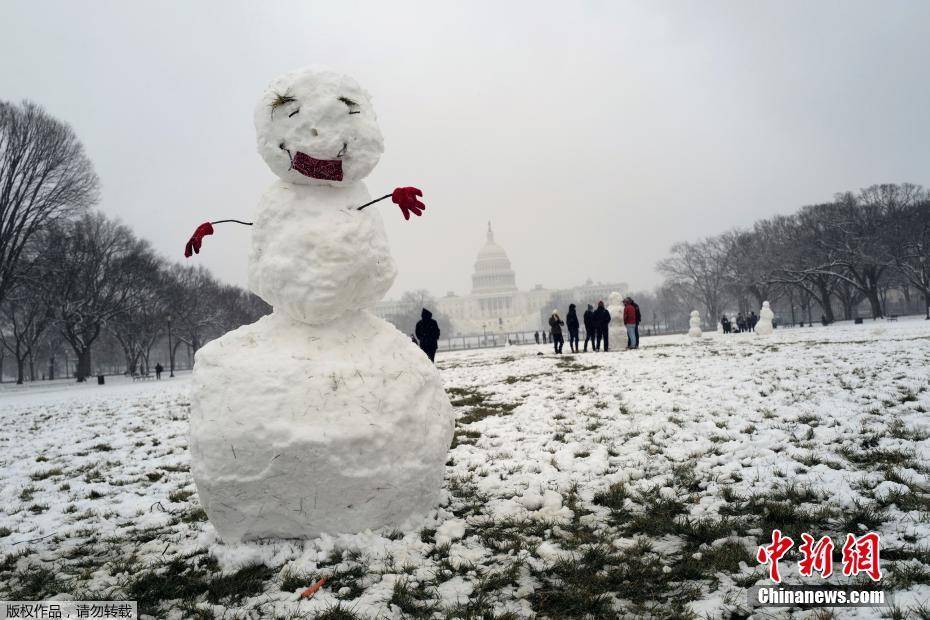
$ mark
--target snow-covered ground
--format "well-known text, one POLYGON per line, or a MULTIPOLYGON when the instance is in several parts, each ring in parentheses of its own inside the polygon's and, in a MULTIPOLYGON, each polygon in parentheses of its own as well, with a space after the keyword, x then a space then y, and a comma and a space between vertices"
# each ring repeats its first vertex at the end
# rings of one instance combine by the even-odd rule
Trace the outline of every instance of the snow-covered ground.
MULTIPOLYGON (((707 334, 697 343, 685 336, 646 338, 638 351, 555 357, 542 345, 440 355, 439 364, 459 420, 447 467, 443 504, 419 531, 381 531, 308 540, 227 546, 219 542, 199 505, 190 473, 187 445, 188 378, 134 384, 108 378, 108 384, 0 390, 0 598, 29 599, 58 594, 80 598, 132 598, 155 617, 400 618, 645 617, 747 617, 746 588, 768 578, 753 556, 775 526, 800 541, 800 532, 832 535, 838 549, 846 532, 878 531, 882 537, 883 586, 894 593, 898 616, 928 617, 930 602, 930 321, 906 320, 776 331, 772 337, 707 334), (298 593, 325 576, 328 581, 310 600, 298 600, 298 593)), ((820 612, 766 608, 755 617, 873 618, 879 609, 820 612)), ((787 582, 821 583, 798 575, 795 554, 781 566, 787 582)))

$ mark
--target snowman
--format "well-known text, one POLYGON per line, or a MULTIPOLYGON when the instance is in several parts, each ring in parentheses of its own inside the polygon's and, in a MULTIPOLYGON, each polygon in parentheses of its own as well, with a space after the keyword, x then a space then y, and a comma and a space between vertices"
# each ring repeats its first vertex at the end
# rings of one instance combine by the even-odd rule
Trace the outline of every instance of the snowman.
MULTIPOLYGON (((384 148, 369 95, 350 77, 318 68, 287 73, 273 81, 258 102, 254 117, 259 153, 278 178, 263 194, 255 214, 248 270, 249 288, 274 307, 271 314, 208 343, 196 353, 192 382, 190 437, 192 472, 204 510, 225 541, 271 538, 298 538, 383 527, 410 528, 436 505, 455 420, 437 369, 410 339, 369 311, 390 288, 396 274, 382 220, 373 204, 362 180, 374 169, 384 148)), ((415 199, 420 190, 401 188, 388 195, 399 205, 406 219, 426 208, 415 199)), ((214 231, 206 222, 189 242, 186 254, 199 251, 203 236, 214 231)))
POLYGON ((701 321, 700 315, 697 310, 693 310, 690 315, 689 323, 690 327, 688 334, 691 338, 702 338, 701 321))
POLYGON ((773 322, 774 314, 771 309, 768 301, 764 301, 759 314, 759 318, 755 328, 756 335, 765 336, 773 334, 773 322))
MULTIPOLYGON (((610 314, 613 325, 618 325, 617 321, 619 321, 619 329, 622 331, 621 336, 625 336, 624 323, 623 319, 624 309, 623 295, 615 290, 608 295, 608 302, 607 309, 610 314)), ((622 349, 627 349, 628 342, 622 337, 619 338, 620 344, 615 348, 622 349)))

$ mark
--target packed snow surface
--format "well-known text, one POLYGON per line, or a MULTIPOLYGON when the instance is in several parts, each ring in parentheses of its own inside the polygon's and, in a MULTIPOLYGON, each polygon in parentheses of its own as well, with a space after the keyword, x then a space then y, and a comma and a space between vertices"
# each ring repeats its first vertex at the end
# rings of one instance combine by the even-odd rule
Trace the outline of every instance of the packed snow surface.
MULTIPOLYGON (((548 617, 649 617, 876 618, 878 609, 835 609, 824 612, 776 607, 753 612, 746 606, 746 588, 769 581, 753 556, 777 525, 797 540, 800 532, 831 536, 839 549, 845 532, 882 534, 882 587, 893 593, 900 617, 918 617, 930 604, 930 420, 930 322, 903 318, 899 321, 781 329, 763 340, 752 334, 646 337, 640 350, 554 357, 544 345, 438 354, 442 377, 457 416, 455 438, 446 463, 440 503, 417 529, 385 527, 350 535, 323 535, 305 540, 224 544, 206 517, 189 468, 189 379, 134 384, 108 379, 107 386, 0 387, 0 598, 38 598, 51 595, 136 599, 152 617, 300 617, 391 618, 548 617), (327 583, 308 601, 298 593, 325 576, 327 583)), ((795 550, 781 566, 787 583, 822 583, 799 575, 795 550)), ((349 423, 332 430, 345 439, 355 432, 349 423)), ((855 582, 836 572, 829 582, 855 582)), ((302 491, 294 487, 283 499, 288 503, 302 491)))

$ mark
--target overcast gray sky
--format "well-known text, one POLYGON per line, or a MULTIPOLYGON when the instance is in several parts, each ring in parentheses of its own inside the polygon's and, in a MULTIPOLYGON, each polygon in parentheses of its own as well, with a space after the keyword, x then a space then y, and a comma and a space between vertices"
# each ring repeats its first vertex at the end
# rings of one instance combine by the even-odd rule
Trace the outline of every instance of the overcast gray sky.
MULTIPOLYGON (((43 2, 6 0, 0 6, 0 99, 32 99, 74 126, 95 164, 103 186, 102 209, 128 223, 169 258, 182 260, 183 244, 196 225, 209 218, 250 218, 262 190, 274 178, 255 151, 251 110, 264 87, 277 73, 317 63, 351 74, 372 93, 386 142, 386 153, 366 183, 375 197, 403 184, 422 187, 428 207, 424 218, 405 223, 394 205, 381 203, 399 274, 391 296, 409 289, 468 292, 473 261, 489 219, 513 263, 520 288, 569 286, 587 279, 628 281, 633 288, 653 287, 660 280, 653 268, 672 242, 707 235, 830 198, 835 192, 881 182, 930 182, 930 1, 887 2, 493 2, 43 2)), ((244 284, 249 231, 228 226, 205 242, 205 252, 195 259, 225 280, 244 284)))

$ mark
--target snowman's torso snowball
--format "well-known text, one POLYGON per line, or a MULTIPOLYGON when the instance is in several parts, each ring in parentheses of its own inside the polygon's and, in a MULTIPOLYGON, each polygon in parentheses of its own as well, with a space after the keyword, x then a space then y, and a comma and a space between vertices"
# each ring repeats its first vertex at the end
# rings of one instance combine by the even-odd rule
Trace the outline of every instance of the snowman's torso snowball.
POLYGON ((267 189, 260 202, 254 222, 249 265, 249 288, 276 309, 296 320, 308 323, 324 323, 344 316, 347 312, 374 306, 390 288, 396 275, 396 268, 390 252, 381 217, 375 207, 359 211, 356 207, 371 200, 364 184, 360 182, 344 187, 295 184, 279 181, 267 189))
POLYGON ((387 526, 403 527, 408 518, 425 515, 435 504, 454 427, 454 413, 433 364, 403 333, 365 311, 352 312, 341 320, 324 325, 308 325, 276 312, 206 344, 197 353, 192 379, 191 434, 192 471, 201 501, 215 527, 226 541, 272 537, 293 538, 387 526))

